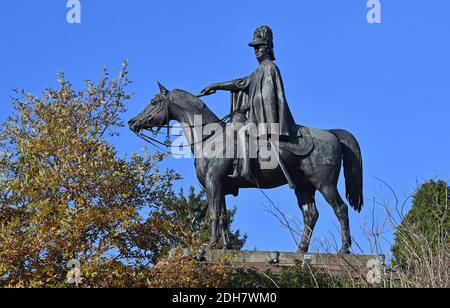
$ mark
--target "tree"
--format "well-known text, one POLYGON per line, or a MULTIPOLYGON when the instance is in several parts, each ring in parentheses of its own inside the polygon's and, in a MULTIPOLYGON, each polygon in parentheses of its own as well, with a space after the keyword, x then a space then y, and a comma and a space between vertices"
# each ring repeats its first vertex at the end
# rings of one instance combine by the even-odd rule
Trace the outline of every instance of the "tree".
MULTIPOLYGON (((208 206, 204 190, 197 194, 194 187, 190 187, 187 197, 182 188, 178 194, 172 191, 161 197, 158 204, 156 204, 145 223, 139 226, 139 229, 130 234, 135 239, 131 241, 137 246, 143 248, 152 243, 158 245, 150 248, 154 253, 154 258, 150 261, 154 264, 156 264, 169 254, 175 248, 185 249, 195 252, 199 251, 209 239, 211 230, 209 226, 209 222, 206 217, 208 206), (152 238, 147 240, 150 235, 152 238)), ((237 250, 241 250, 245 244, 247 237, 246 235, 241 235, 239 230, 233 232, 229 229, 231 249, 237 250)), ((236 214, 236 209, 228 211, 227 216, 231 225, 236 214)))
POLYGON ((139 211, 145 206, 153 204, 161 195, 170 190, 172 181, 177 177, 173 172, 161 173, 156 164, 163 159, 160 155, 142 157, 135 155, 128 161, 118 157, 115 148, 103 138, 106 133, 116 137, 114 129, 123 125, 119 115, 125 111, 124 102, 131 98, 124 90, 129 83, 125 64, 118 80, 111 80, 106 70, 98 84, 87 80, 85 91, 74 92, 71 85, 61 73, 58 90, 46 89, 40 98, 17 90, 13 102, 16 113, 1 126, 0 139, 0 285, 36 287, 65 285, 68 260, 78 259, 84 267, 83 277, 90 279, 102 271, 110 271, 123 256, 115 250, 121 245, 121 235, 140 222, 139 211))
POLYGON ((393 261, 394 265, 411 270, 419 264, 426 261, 429 265, 433 263, 435 258, 441 259, 448 258, 448 251, 450 251, 450 239, 449 234, 450 230, 449 203, 449 189, 448 184, 442 181, 431 181, 421 186, 414 196, 412 209, 406 216, 397 230, 395 244, 392 249, 394 259, 393 261))
MULTIPOLYGON (((184 269, 185 279, 178 275, 160 280, 172 271, 156 265, 166 258, 171 250, 178 247, 194 250, 206 240, 208 233, 203 216, 206 205, 204 193, 196 194, 192 187, 187 198, 182 191, 177 195, 173 190, 173 182, 181 177, 172 170, 161 171, 157 165, 166 157, 160 154, 125 157, 119 157, 115 148, 105 136, 118 137, 117 128, 124 125, 120 116, 125 110, 125 103, 131 98, 125 91, 129 84, 127 66, 125 62, 117 80, 111 79, 106 69, 99 82, 86 81, 85 89, 77 92, 61 73, 58 89, 46 89, 39 98, 16 89, 13 99, 15 114, 0 125, 0 287, 67 287, 68 261, 79 260, 83 287, 112 287, 155 286, 162 281, 169 282, 178 277, 184 282, 193 281, 189 275, 214 278, 216 285, 226 277, 223 265, 208 267, 194 263, 192 258, 175 254, 172 258, 178 258, 177 266, 184 269)), ((238 231, 232 234, 236 248, 241 248, 246 240, 238 231)), ((236 212, 230 211, 230 220, 236 212)))

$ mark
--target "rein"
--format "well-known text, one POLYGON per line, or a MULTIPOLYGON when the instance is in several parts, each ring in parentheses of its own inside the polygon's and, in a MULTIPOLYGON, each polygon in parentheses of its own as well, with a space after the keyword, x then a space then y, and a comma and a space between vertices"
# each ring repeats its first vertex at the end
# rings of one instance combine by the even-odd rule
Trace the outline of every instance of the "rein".
MULTIPOLYGON (((164 107, 160 108, 156 113, 157 114, 164 109, 166 113, 165 118, 163 118, 156 131, 152 129, 141 129, 137 134, 138 137, 153 146, 169 154, 171 153, 166 149, 172 149, 176 148, 170 145, 170 129, 179 128, 179 126, 171 126, 169 119, 169 102, 164 107), (155 138, 157 134, 163 134, 159 132, 163 127, 167 127, 166 140, 165 142, 161 142, 155 138), (144 132, 142 132, 146 130, 152 133, 154 137, 147 136, 144 132), (164 121, 167 121, 167 125, 163 125, 164 121)), ((210 123, 206 123, 201 125, 197 125, 185 126, 191 129, 195 129, 200 127, 203 129, 206 125, 213 124, 218 124, 225 125, 231 121, 232 117, 240 111, 235 111, 228 114, 220 120, 210 123)), ((202 143, 212 137, 214 134, 210 135, 203 138, 203 139, 197 142, 190 144, 191 147, 198 144, 202 143)))

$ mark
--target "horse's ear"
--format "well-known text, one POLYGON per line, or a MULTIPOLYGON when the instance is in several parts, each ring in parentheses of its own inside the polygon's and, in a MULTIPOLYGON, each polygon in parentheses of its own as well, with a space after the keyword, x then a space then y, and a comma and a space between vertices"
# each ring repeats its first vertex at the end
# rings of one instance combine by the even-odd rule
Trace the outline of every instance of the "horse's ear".
POLYGON ((163 86, 159 81, 158 84, 161 94, 166 95, 169 93, 169 90, 163 86))

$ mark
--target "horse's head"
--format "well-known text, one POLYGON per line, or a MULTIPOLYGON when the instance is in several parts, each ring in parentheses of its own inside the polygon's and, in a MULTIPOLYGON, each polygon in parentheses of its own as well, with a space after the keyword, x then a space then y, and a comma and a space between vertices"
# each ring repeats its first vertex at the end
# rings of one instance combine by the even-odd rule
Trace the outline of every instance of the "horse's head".
POLYGON ((145 110, 135 117, 128 122, 130 128, 133 132, 137 133, 144 129, 160 128, 166 125, 170 122, 170 114, 169 109, 170 97, 169 99, 170 92, 162 85, 158 83, 160 89, 160 93, 155 96, 145 110))

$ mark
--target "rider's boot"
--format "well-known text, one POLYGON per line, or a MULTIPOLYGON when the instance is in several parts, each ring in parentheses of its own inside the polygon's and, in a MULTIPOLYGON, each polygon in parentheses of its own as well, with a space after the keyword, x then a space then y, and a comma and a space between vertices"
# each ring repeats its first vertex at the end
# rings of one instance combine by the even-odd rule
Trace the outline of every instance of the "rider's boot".
POLYGON ((238 134, 237 143, 238 141, 238 157, 235 162, 233 175, 229 176, 233 179, 237 179, 240 178, 248 180, 251 180, 250 161, 249 156, 248 143, 249 143, 247 134, 238 134))
POLYGON ((242 165, 240 171, 241 175, 240 173, 241 178, 243 178, 247 180, 251 180, 252 179, 251 175, 250 160, 248 155, 240 161, 242 165))

